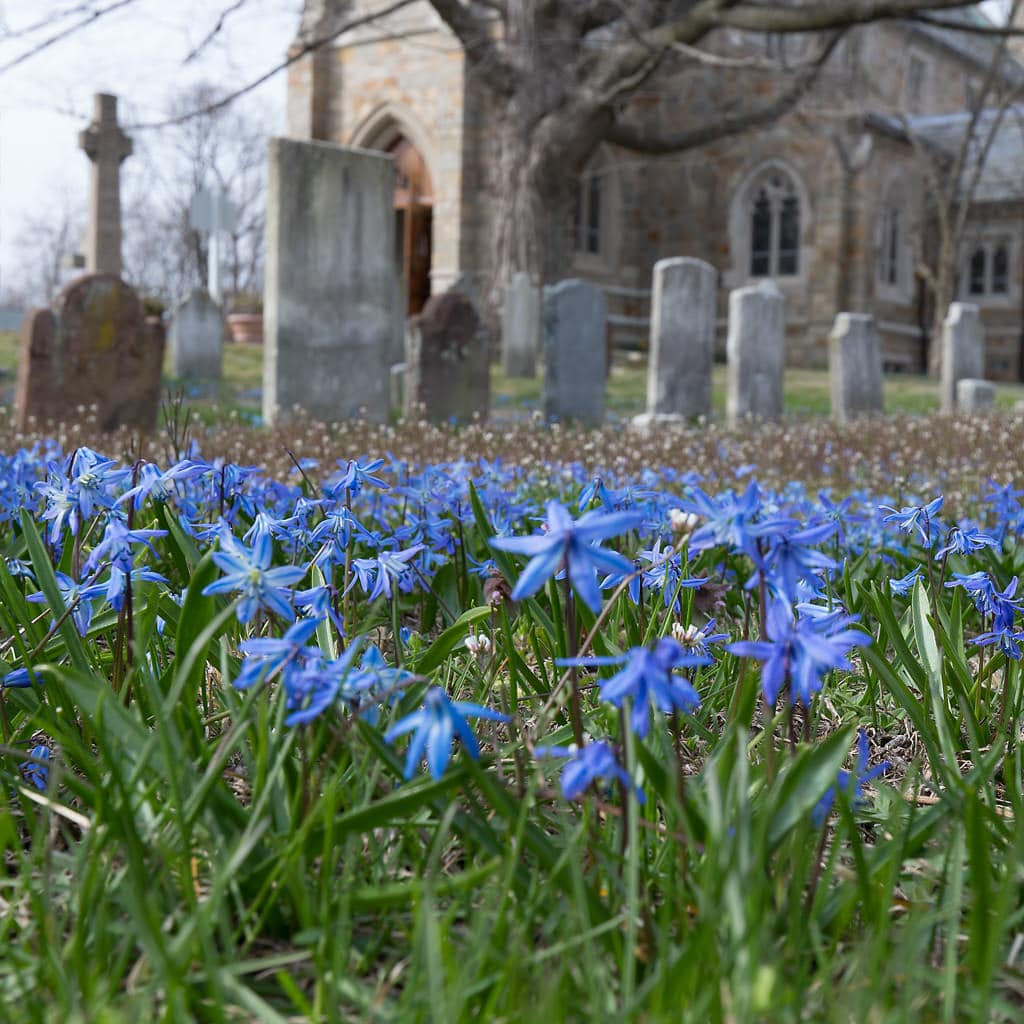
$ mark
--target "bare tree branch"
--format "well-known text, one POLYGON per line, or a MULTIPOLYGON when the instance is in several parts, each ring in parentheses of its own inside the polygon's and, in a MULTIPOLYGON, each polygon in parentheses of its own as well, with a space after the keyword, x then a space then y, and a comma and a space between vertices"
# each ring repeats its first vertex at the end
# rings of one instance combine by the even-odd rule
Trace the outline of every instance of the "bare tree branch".
POLYGON ((93 11, 73 24, 57 32, 36 44, 15 58, 0 66, 0 75, 20 65, 79 31, 91 25, 101 18, 138 2, 138 0, 115 0, 109 6, 93 11))
POLYGON ((229 17, 245 6, 250 0, 235 0, 232 4, 221 11, 215 24, 207 34, 185 57, 183 64, 188 64, 199 57, 222 31, 229 17))
POLYGON ((828 41, 822 51, 812 63, 802 71, 792 86, 770 103, 741 113, 719 117, 714 120, 679 132, 656 134, 643 127, 617 122, 606 133, 606 140, 631 150, 651 154, 665 154, 690 149, 770 123, 792 110, 810 91, 844 33, 836 32, 828 41))
POLYGON ((127 125, 126 129, 132 131, 157 130, 181 124, 194 118, 213 113, 228 106, 311 53, 329 44, 348 31, 373 22, 410 6, 418 0, 397 0, 388 6, 355 18, 336 27, 324 35, 305 41, 290 52, 286 59, 244 85, 209 104, 157 122, 139 122, 127 125))

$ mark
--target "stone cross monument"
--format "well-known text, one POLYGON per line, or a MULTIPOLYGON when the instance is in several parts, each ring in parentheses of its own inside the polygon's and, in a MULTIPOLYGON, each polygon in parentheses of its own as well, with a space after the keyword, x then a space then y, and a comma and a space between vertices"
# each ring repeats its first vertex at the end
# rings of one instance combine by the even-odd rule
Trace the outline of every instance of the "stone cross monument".
POLYGON ((132 153, 132 141, 117 124, 117 97, 109 94, 95 94, 94 99, 94 120, 88 128, 80 133, 79 146, 87 155, 92 163, 90 207, 90 222, 86 258, 86 268, 89 273, 108 273, 120 278, 122 272, 121 247, 120 163, 132 153))
POLYGON ((227 193, 219 188, 210 189, 203 187, 197 191, 193 198, 190 209, 190 228, 209 233, 208 264, 208 292, 215 302, 219 304, 221 299, 219 269, 220 271, 220 235, 224 232, 231 232, 237 225, 239 210, 231 201, 227 193))

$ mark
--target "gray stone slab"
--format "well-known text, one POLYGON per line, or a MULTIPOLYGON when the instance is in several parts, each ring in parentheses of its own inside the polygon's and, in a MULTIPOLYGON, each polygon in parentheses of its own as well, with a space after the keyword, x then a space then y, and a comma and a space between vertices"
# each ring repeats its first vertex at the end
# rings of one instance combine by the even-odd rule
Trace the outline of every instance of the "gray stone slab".
POLYGON ((956 385, 956 405, 958 410, 965 413, 974 413, 988 411, 994 407, 996 394, 995 384, 987 380, 972 378, 961 378, 956 385))
POLYGON ((397 296, 394 259, 394 163, 387 155, 319 143, 272 139, 269 145, 265 291, 264 420, 272 424, 297 407, 317 419, 333 421, 362 417, 381 423, 388 417, 390 367, 394 348, 397 296))
POLYGON ((943 324, 941 343, 940 410, 944 412, 952 412, 956 408, 957 382, 964 378, 983 379, 985 371, 985 341, 978 306, 966 303, 952 303, 943 324))
POLYGON ((607 304, 603 291, 591 283, 577 279, 569 279, 544 289, 543 312, 545 371, 543 394, 543 409, 547 420, 572 420, 591 426, 599 425, 604 420, 607 367, 607 304))
POLYGON ((533 285, 528 274, 519 271, 505 288, 502 315, 502 349, 503 369, 506 376, 512 378, 534 378, 536 374, 536 362, 540 347, 541 323, 541 290, 533 285))
POLYGON ((832 415, 839 423, 846 423, 861 415, 881 414, 884 410, 884 395, 881 350, 879 335, 873 318, 866 314, 839 313, 829 338, 829 359, 832 415))
POLYGON ((727 344, 728 380, 727 389, 727 417, 730 425, 748 417, 774 421, 782 416, 785 357, 785 300, 773 281, 766 280, 757 285, 734 290, 730 293, 727 344))
POLYGON ((223 371, 223 349, 224 321, 221 309, 205 289, 196 289, 173 310, 168 337, 171 360, 171 374, 176 377, 191 379, 221 379, 223 371))
POLYGON ((489 411, 490 390, 489 353, 487 333, 471 299, 464 294, 450 291, 429 299, 421 314, 410 320, 407 334, 404 409, 407 417, 424 416, 432 422, 468 422, 477 414, 485 418, 489 411))
POLYGON ((698 259, 675 258, 660 261, 655 265, 653 279, 650 353, 647 390, 647 414, 651 417, 677 416, 685 418, 711 417, 712 374, 716 316, 717 273, 711 265, 698 259))

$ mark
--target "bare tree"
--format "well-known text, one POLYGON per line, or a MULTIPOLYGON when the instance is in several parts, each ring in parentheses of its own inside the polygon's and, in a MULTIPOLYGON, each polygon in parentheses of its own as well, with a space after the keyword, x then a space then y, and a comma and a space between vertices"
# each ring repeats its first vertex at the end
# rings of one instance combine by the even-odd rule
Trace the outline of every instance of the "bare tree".
POLYGON ((127 197, 125 204, 125 273, 142 291, 172 303, 193 287, 205 285, 208 276, 209 240, 190 226, 190 209, 194 195, 201 187, 216 187, 227 194, 238 211, 238 219, 223 248, 221 268, 228 305, 239 293, 258 292, 262 287, 265 168, 265 133, 258 119, 243 105, 227 108, 216 105, 220 94, 214 86, 201 83, 173 97, 168 110, 174 123, 155 140, 145 136, 135 167, 126 165, 127 197), (209 109, 203 115, 178 119, 180 112, 209 109))
POLYGON ((19 277, 13 289, 27 300, 29 304, 44 306, 49 304, 72 272, 72 257, 80 251, 85 226, 85 211, 81 205, 73 201, 69 191, 53 188, 54 200, 45 207, 26 216, 21 220, 16 236, 16 248, 22 254, 19 277))
MULTIPOLYGON (((1010 111, 1024 96, 1024 80, 1018 67, 1008 59, 1006 36, 999 40, 963 115, 948 118, 940 130, 913 117, 905 109, 898 112, 898 121, 912 148, 925 188, 924 224, 915 239, 916 269, 928 289, 932 316, 927 362, 928 373, 939 375, 942 348, 937 342, 948 307, 955 297, 969 218, 993 148, 1010 111)), ((1024 0, 1011 0, 1006 18, 1013 25, 1024 0)), ((1019 197, 1024 199, 1024 183, 1019 197)))

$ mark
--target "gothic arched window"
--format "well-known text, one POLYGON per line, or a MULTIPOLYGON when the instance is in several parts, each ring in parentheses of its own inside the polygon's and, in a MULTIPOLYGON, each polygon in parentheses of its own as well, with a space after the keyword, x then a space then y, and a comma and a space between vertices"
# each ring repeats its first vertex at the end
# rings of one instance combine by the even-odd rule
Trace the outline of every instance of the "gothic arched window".
POLYGON ((883 212, 882 225, 877 272, 878 280, 885 285, 896 286, 902 283, 901 262, 902 241, 901 232, 901 213, 899 205, 894 201, 890 201, 883 212))
POLYGON ((793 177, 780 168, 773 167, 757 178, 749 193, 750 198, 747 213, 749 228, 749 273, 751 277, 797 276, 800 272, 801 214, 800 200, 793 177))
POLYGON ((971 296, 985 295, 986 291, 987 250, 983 247, 978 247, 971 253, 969 264, 968 291, 971 296))
POLYGON ((991 290, 993 294, 1007 294, 1009 289, 1009 262, 1008 247, 1005 242, 999 242, 995 247, 992 254, 992 269, 991 290))

